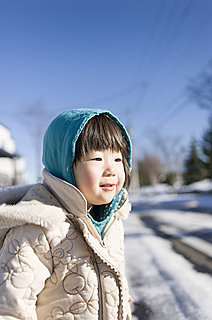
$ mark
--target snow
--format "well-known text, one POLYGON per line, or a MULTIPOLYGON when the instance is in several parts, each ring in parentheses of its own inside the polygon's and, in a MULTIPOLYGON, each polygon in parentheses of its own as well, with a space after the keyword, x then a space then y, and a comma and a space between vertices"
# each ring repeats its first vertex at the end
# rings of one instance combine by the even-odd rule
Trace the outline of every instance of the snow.
POLYGON ((182 191, 187 192, 212 192, 212 180, 208 179, 203 180, 198 182, 196 182, 187 186, 183 186, 181 189, 182 191))
POLYGON ((167 226, 167 232, 170 233, 170 225, 175 230, 171 232, 173 233, 171 234, 175 233, 175 236, 182 236, 187 233, 193 233, 198 231, 201 230, 202 232, 209 229, 212 230, 212 216, 211 214, 201 213, 196 213, 188 211, 188 212, 176 210, 156 210, 154 211, 148 211, 148 215, 150 215, 154 217, 155 221, 157 221, 161 224, 167 226))
POLYGON ((210 179, 205 179, 198 182, 193 183, 189 185, 177 186, 172 186, 165 184, 157 184, 153 186, 146 186, 136 191, 142 191, 142 194, 159 194, 179 192, 212 192, 212 180, 210 179))
MULTIPOLYGON (((212 215, 203 213, 189 212, 182 211, 176 210, 161 210, 153 211, 149 210, 147 216, 149 217, 153 217, 155 222, 157 222, 159 230, 166 234, 179 239, 184 243, 189 245, 199 251, 204 253, 208 256, 212 258, 212 252, 211 243, 200 238, 206 236, 212 233, 212 215)), ((146 215, 144 211, 144 213, 140 213, 141 216, 146 215)))
POLYGON ((200 251, 204 253, 211 258, 212 258, 212 251, 211 244, 205 241, 195 237, 188 237, 184 239, 183 238, 183 243, 187 244, 200 251))
POLYGON ((212 184, 211 180, 203 180, 201 182, 177 189, 166 185, 159 185, 152 187, 146 187, 130 193, 130 198, 133 210, 129 217, 125 222, 125 248, 127 276, 129 281, 130 292, 133 298, 134 302, 132 306, 134 320, 212 320, 212 278, 210 274, 197 271, 192 263, 174 250, 171 241, 160 237, 157 233, 141 220, 141 217, 146 217, 152 219, 157 224, 158 230, 175 237, 184 243, 194 248, 212 258, 211 238, 206 236, 212 233, 212 184))
POLYGON ((149 208, 149 205, 154 206, 155 209, 162 207, 172 208, 176 207, 182 209, 191 208, 212 209, 212 180, 206 179, 187 186, 182 186, 177 188, 163 184, 159 184, 154 186, 150 186, 144 187, 140 189, 131 191, 130 196, 131 201, 135 204, 138 202, 142 205, 142 209, 149 208))
POLYGON ((148 228, 142 223, 137 214, 132 213, 130 217, 125 223, 125 249, 127 274, 130 286, 130 290, 135 303, 143 300, 144 309, 139 311, 139 318, 135 317, 132 319, 142 319, 142 313, 147 314, 143 319, 160 320, 208 320, 212 319, 212 278, 207 274, 201 273, 194 270, 192 264, 173 250, 170 242, 157 236, 148 228))

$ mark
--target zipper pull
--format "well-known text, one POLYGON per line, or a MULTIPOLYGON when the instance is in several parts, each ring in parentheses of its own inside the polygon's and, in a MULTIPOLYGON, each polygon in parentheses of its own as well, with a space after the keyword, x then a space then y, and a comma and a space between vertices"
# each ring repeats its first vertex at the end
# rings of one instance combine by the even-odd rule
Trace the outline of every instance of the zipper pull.
POLYGON ((106 248, 106 246, 104 242, 104 241, 103 239, 100 243, 102 247, 106 248))

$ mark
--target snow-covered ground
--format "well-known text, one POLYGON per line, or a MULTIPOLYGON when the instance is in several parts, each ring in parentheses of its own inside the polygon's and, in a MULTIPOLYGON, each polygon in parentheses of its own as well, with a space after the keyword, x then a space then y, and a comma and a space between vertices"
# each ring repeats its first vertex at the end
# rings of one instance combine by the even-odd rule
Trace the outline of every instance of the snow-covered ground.
POLYGON ((204 210, 208 211, 209 209, 212 213, 212 194, 198 194, 194 193, 182 194, 173 193, 169 194, 144 194, 140 193, 140 194, 137 193, 131 196, 131 200, 135 207, 139 204, 141 210, 152 208, 157 209, 164 208, 175 209, 173 208, 180 209, 187 209, 200 210, 200 211, 204 210))
POLYGON ((177 187, 172 187, 164 184, 160 184, 155 186, 149 186, 130 192, 130 198, 133 204, 140 203, 141 209, 151 208, 149 207, 156 208, 154 209, 167 207, 168 208, 174 208, 185 209, 189 208, 198 209, 198 208, 203 209, 212 210, 212 180, 207 179, 196 183, 194 183, 188 186, 177 187))
POLYGON ((168 193, 179 192, 211 192, 212 194, 212 179, 206 179, 198 182, 193 183, 189 185, 177 186, 172 186, 165 184, 159 184, 152 186, 146 186, 140 189, 141 190, 143 194, 155 193, 156 194, 168 193))
POLYGON ((125 222, 125 243, 126 265, 130 288, 131 293, 134 300, 133 307, 134 314, 133 319, 140 320, 212 320, 212 278, 210 274, 197 271, 192 263, 174 250, 171 241, 160 237, 157 232, 140 218, 145 217, 153 220, 159 230, 175 236, 189 245, 212 257, 211 235, 212 231, 212 185, 211 181, 207 180, 189 187, 186 191, 197 191, 202 193, 177 193, 175 189, 162 185, 154 187, 147 187, 130 194, 130 198, 133 205, 133 210, 129 218, 125 222), (210 233, 210 238, 203 237, 210 233))
POLYGON ((212 320, 212 277, 207 274, 198 272, 194 269, 192 264, 179 254, 173 251, 171 243, 167 240, 161 238, 154 234, 152 230, 146 227, 140 220, 138 215, 132 213, 130 217, 125 223, 125 248, 127 273, 129 281, 131 294, 134 300, 134 319, 163 320, 212 320))

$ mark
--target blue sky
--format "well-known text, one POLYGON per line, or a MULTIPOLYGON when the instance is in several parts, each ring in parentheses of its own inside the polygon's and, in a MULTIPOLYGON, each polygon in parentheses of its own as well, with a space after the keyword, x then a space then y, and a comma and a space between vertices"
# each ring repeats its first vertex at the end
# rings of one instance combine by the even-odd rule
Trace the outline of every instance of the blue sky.
POLYGON ((10 129, 16 142, 17 151, 26 158, 30 182, 35 178, 35 152, 33 134, 33 116, 26 111, 38 104, 45 109, 45 114, 41 112, 38 121, 45 129, 52 118, 62 111, 76 107, 100 107, 109 109, 114 113, 127 125, 131 124, 133 128, 133 136, 137 157, 142 156, 142 152, 150 147, 149 135, 152 129, 157 133, 166 136, 181 137, 183 145, 187 145, 192 137, 200 138, 207 126, 208 113, 191 103, 185 103, 186 97, 185 89, 191 79, 198 77, 212 57, 212 4, 210 0, 109 0, 105 1, 93 0, 86 1, 58 0, 0 0, 0 121, 10 129), (26 122, 30 123, 27 127, 26 122))

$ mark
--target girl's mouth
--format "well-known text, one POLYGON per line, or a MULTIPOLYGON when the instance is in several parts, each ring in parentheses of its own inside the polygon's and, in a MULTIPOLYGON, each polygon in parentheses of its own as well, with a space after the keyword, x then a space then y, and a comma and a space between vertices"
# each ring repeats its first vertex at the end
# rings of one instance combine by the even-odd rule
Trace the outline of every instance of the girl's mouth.
POLYGON ((100 186, 103 190, 107 191, 111 191, 115 188, 115 184, 104 184, 100 186))

